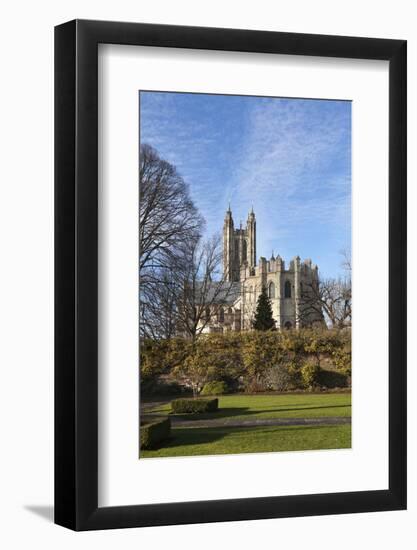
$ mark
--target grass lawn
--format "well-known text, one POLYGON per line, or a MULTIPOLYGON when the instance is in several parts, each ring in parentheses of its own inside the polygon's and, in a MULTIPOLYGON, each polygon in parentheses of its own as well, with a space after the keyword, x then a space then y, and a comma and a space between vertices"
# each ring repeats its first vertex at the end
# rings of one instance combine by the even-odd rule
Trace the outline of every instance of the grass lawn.
MULTIPOLYGON (((189 420, 190 427, 173 427, 170 439, 162 443, 160 449, 141 451, 140 458, 157 457, 209 455, 323 449, 351 448, 351 424, 329 425, 230 427, 222 426, 199 428, 192 428, 193 420, 220 419, 246 420, 252 419, 340 417, 351 417, 351 395, 347 393, 331 393, 327 394, 250 395, 229 395, 219 397, 219 412, 194 415, 174 415, 179 418, 189 420)), ((147 408, 146 412, 166 414, 170 412, 170 402, 147 408)))
POLYGON ((165 442, 163 447, 155 450, 141 451, 140 458, 229 454, 323 449, 351 448, 351 425, 338 425, 336 426, 292 426, 241 428, 173 428, 171 439, 165 442))
MULTIPOLYGON (((233 418, 238 419, 261 418, 301 418, 334 416, 347 417, 351 416, 351 393, 331 393, 327 394, 294 394, 272 395, 250 395, 244 394, 219 396, 219 408, 218 412, 192 415, 193 419, 233 418)), ((170 402, 158 406, 147 408, 146 412, 166 414, 170 413, 170 402)), ((190 415, 175 415, 189 419, 190 415)))

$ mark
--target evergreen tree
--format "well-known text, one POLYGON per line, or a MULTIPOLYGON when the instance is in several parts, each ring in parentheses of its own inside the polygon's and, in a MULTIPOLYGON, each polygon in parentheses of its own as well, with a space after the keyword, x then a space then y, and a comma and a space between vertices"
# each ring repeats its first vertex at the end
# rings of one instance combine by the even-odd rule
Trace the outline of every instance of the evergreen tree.
POLYGON ((275 328, 275 322, 272 315, 272 308, 270 299, 268 298, 266 288, 264 287, 259 297, 257 302, 257 306, 253 323, 253 329, 263 331, 272 330, 275 328))

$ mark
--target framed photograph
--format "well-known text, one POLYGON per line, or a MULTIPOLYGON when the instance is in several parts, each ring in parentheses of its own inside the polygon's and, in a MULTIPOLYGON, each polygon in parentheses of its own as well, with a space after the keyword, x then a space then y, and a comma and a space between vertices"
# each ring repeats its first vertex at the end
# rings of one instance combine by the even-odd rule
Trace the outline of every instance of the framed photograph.
POLYGON ((406 41, 396 40, 75 20, 55 28, 55 295, 55 523, 76 530, 86 530, 406 509, 406 41))

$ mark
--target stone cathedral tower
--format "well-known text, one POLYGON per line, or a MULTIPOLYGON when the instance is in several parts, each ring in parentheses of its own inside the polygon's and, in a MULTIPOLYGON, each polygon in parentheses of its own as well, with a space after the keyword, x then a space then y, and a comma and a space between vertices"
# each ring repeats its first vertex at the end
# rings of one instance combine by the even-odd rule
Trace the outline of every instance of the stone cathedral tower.
POLYGON ((223 271, 228 281, 235 282, 240 281, 241 275, 241 267, 245 265, 251 274, 256 265, 256 220, 253 208, 249 214, 246 224, 246 228, 242 228, 242 223, 238 229, 234 229, 234 223, 231 210, 229 205, 224 221, 223 234, 223 241, 224 245, 223 256, 223 271))
POLYGON ((257 265, 256 250, 256 219, 252 208, 245 226, 235 229, 230 205, 225 216, 223 230, 223 271, 225 279, 231 283, 219 304, 219 322, 207 325, 207 331, 251 330, 259 296, 264 288, 270 300, 277 330, 290 329, 298 329, 304 326, 325 325, 321 305, 316 296, 315 291, 319 285, 318 267, 308 259, 301 261, 299 256, 294 257, 287 267, 282 257, 272 255, 269 260, 264 257, 260 257, 257 265))

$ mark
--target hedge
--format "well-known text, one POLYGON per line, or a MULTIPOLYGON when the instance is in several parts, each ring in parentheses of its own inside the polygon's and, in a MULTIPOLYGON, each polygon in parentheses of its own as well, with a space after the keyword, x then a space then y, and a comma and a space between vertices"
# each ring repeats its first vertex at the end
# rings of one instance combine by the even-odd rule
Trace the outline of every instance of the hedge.
POLYGON ((223 381, 213 381, 205 384, 201 392, 201 395, 221 395, 227 393, 228 389, 228 388, 227 384, 223 381))
POLYGON ((169 417, 164 417, 148 423, 144 422, 140 427, 140 449, 149 449, 153 448, 162 441, 170 436, 171 423, 169 417))
MULTIPOLYGON (((224 381, 230 387, 247 391, 268 391, 271 387, 270 373, 277 367, 285 369, 291 379, 286 385, 291 389, 299 389, 311 386, 311 375, 313 375, 313 385, 342 387, 342 377, 336 382, 336 376, 315 376, 312 367, 304 369, 305 380, 302 379, 301 369, 307 363, 314 363, 322 368, 337 372, 346 377, 346 384, 350 385, 351 363, 351 335, 349 329, 304 328, 300 330, 278 331, 255 331, 206 334, 195 340, 177 337, 170 340, 141 340, 140 351, 140 367, 142 390, 144 394, 154 393, 153 385, 157 387, 160 382, 176 382, 181 388, 194 389, 196 394, 209 383, 224 381)), ((206 389, 203 394, 220 395, 206 389)), ((169 392, 160 391, 161 395, 169 392)))
POLYGON ((318 383, 322 386, 329 388, 343 388, 349 386, 349 381, 348 374, 332 370, 328 370, 322 369, 318 377, 318 383))
POLYGON ((172 413, 179 413, 194 414, 199 413, 212 412, 218 410, 218 398, 212 399, 177 399, 171 402, 171 407, 172 413))

